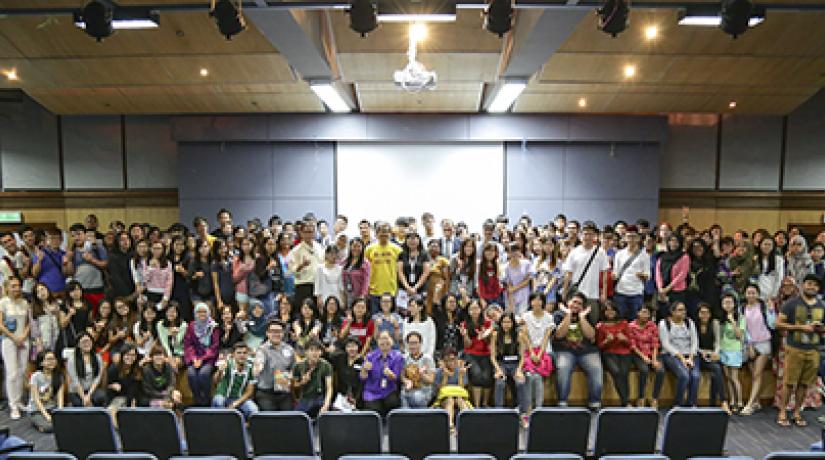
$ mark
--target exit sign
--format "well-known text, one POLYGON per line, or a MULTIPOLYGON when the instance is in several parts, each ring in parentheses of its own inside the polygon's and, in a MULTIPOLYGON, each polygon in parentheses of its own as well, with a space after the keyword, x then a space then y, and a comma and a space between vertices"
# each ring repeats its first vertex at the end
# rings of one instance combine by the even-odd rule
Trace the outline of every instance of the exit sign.
POLYGON ((18 223, 22 223, 22 212, 18 211, 0 211, 0 223, 11 224, 18 223))

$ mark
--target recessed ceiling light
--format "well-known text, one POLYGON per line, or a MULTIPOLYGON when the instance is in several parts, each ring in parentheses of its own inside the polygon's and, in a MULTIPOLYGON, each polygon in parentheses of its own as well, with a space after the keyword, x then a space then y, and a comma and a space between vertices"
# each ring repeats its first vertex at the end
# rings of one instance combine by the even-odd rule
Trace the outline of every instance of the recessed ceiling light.
POLYGON ((728 105, 728 107, 732 109, 736 107, 737 106, 737 102, 735 101, 730 101, 728 105))
POLYGON ((205 77, 207 77, 209 74, 209 70, 206 68, 201 68, 199 72, 200 76, 205 77))
POLYGON ((9 81, 16 81, 20 78, 19 77, 15 68, 7 70, 2 71, 2 72, 9 81))
POLYGON ((653 40, 657 38, 658 34, 658 27, 654 25, 649 25, 651 26, 646 27, 644 32, 646 40, 653 40))
POLYGON ((631 65, 629 64, 624 67, 623 72, 625 78, 630 78, 634 77, 636 73, 636 69, 635 65, 631 65))
POLYGON ((581 108, 583 108, 587 106, 587 103, 586 98, 582 97, 583 98, 579 98, 578 102, 578 106, 581 108))

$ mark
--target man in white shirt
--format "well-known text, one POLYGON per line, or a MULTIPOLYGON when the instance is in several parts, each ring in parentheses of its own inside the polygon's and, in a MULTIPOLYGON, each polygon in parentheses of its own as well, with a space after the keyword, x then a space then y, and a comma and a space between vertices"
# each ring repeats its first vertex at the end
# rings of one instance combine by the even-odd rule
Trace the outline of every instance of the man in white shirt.
POLYGON ((624 238, 627 246, 615 255, 614 268, 612 279, 617 282, 613 301, 621 317, 630 321, 635 320, 637 313, 644 301, 644 286, 650 275, 650 258, 640 246, 640 236, 635 225, 626 226, 624 238))
POLYGON ((582 229, 582 244, 572 249, 563 266, 564 278, 562 294, 565 299, 569 298, 571 287, 577 283, 577 291, 582 293, 588 300, 588 304, 591 308, 591 321, 594 325, 598 320, 599 305, 597 301, 603 304, 606 300, 607 284, 608 277, 599 278, 601 273, 609 270, 609 262, 604 250, 595 244, 598 233, 596 226, 588 225, 582 229), (602 284, 600 287, 600 279, 602 279, 602 284), (592 256, 592 261, 588 267, 592 256))
POLYGON ((314 299, 314 292, 315 278, 318 266, 324 263, 324 249, 319 243, 315 241, 316 229, 314 222, 310 221, 303 221, 300 225, 300 237, 301 241, 291 250, 288 256, 288 266, 295 276, 295 289, 294 304, 299 308, 305 298, 314 299))

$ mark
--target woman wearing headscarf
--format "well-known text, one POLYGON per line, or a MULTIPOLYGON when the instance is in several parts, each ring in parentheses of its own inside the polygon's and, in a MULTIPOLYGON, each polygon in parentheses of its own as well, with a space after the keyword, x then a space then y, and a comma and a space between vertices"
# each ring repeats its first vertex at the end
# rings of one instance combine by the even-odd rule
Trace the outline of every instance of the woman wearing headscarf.
POLYGON ((690 267, 687 282, 688 286, 686 295, 687 299, 686 305, 688 310, 688 315, 696 321, 699 303, 708 303, 715 317, 720 317, 721 313, 719 306, 720 291, 716 281, 717 262, 710 247, 701 238, 692 242, 689 249, 690 267))
POLYGON ((732 271, 733 282, 733 286, 737 296, 737 300, 743 299, 745 289, 750 282, 758 276, 758 269, 755 255, 752 244, 744 239, 736 243, 734 253, 730 259, 730 267, 732 271))
POLYGON ((211 378, 218 355, 220 340, 220 330, 212 318, 208 305, 202 301, 195 305, 194 312, 194 321, 190 322, 184 337, 184 361, 187 366, 188 380, 192 391, 196 406, 209 406, 211 402, 211 378))
POLYGON ((690 268, 690 257, 683 251, 682 241, 678 236, 671 234, 666 239, 666 251, 661 252, 657 261, 655 277, 658 294, 659 311, 658 318, 666 318, 670 313, 670 305, 677 301, 682 303, 686 302, 687 279, 690 268))
POLYGON ((813 263, 808 250, 808 245, 803 235, 797 235, 792 238, 788 247, 787 259, 786 274, 794 279, 796 286, 801 286, 803 280, 806 275, 814 272, 813 263))

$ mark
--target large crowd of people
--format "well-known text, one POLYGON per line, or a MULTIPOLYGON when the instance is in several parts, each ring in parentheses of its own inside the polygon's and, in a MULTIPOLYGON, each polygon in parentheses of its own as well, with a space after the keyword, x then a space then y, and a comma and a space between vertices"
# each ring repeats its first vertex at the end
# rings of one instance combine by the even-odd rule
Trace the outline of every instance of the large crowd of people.
POLYGON ((602 227, 557 216, 552 222, 538 223, 525 216, 511 224, 503 215, 485 222, 477 234, 462 223, 424 213, 420 218, 400 217, 394 223, 359 221, 356 232, 343 214, 330 224, 309 214, 297 222, 284 222, 277 216, 236 226, 228 209, 217 213, 217 229, 211 232, 206 218, 195 218, 191 230, 181 223, 164 229, 148 224, 113 222, 104 230, 93 215, 63 231, 25 227, 2 235, 0 321, 5 395, 12 420, 27 412, 36 428, 50 431, 52 410, 65 405, 109 407, 153 406, 180 409, 186 405, 236 408, 246 416, 261 410, 302 410, 313 416, 326 411, 374 410, 384 415, 396 407, 444 407, 454 421, 457 412, 476 407, 514 405, 528 424, 530 411, 545 404, 545 383, 555 382, 557 405, 567 406, 575 367, 586 374, 588 406, 596 410, 602 404, 603 373, 609 373, 621 406, 657 406, 666 373, 675 376, 674 405, 696 406, 701 371, 711 376, 710 404, 747 416, 759 410, 764 370, 771 366, 777 376, 777 424, 805 426, 801 408, 819 404, 820 348, 825 327, 825 306, 822 302, 825 232, 807 237, 795 229, 775 232, 692 228, 686 208, 680 225, 619 221, 602 227), (638 394, 630 394, 631 369, 637 369, 638 394), (741 373, 750 372, 751 392, 744 394, 741 373))

